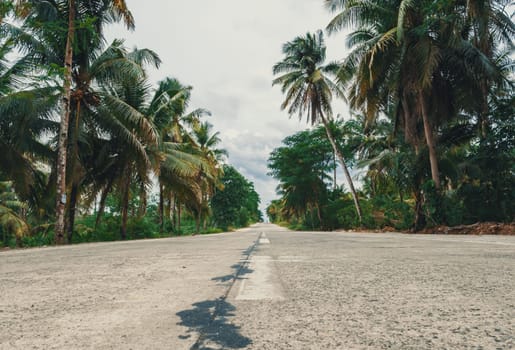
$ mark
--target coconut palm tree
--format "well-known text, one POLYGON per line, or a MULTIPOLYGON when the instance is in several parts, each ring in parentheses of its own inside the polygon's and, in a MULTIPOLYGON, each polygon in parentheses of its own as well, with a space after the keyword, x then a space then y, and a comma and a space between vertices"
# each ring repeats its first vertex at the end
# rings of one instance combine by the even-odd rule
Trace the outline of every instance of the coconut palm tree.
POLYGON ((201 154, 208 166, 207 168, 201 168, 199 175, 201 182, 202 196, 202 201, 197 219, 197 234, 199 230, 199 222, 203 217, 204 221, 204 230, 207 226, 207 218, 209 215, 209 202, 214 193, 216 188, 221 188, 221 184, 220 179, 223 174, 223 169, 222 164, 224 160, 228 155, 227 150, 217 148, 221 141, 219 132, 212 133, 213 125, 206 121, 201 123, 193 129, 193 133, 194 139, 199 148, 201 154))
MULTIPOLYGON (((505 0, 470 0, 466 1, 462 0, 457 2, 465 12, 465 22, 466 26, 469 30, 463 32, 464 39, 468 39, 475 48, 486 58, 490 60, 497 61, 499 57, 499 47, 503 46, 508 48, 511 53, 513 46, 513 37, 515 33, 515 25, 508 12, 511 1, 505 0)), ((490 114, 489 97, 492 86, 499 82, 490 74, 480 74, 479 86, 481 91, 478 114, 478 123, 481 136, 484 139, 487 135, 490 123, 488 119, 490 114)))
POLYGON ((463 33, 468 33, 464 2, 459 1, 441 2, 401 0, 375 1, 345 1, 327 0, 326 4, 331 11, 340 11, 329 24, 327 28, 330 33, 340 30, 345 26, 354 26, 355 30, 349 36, 347 42, 352 51, 346 59, 339 73, 340 81, 347 87, 351 106, 364 112, 369 121, 373 121, 380 113, 391 114, 388 109, 393 107, 399 125, 403 127, 406 140, 414 145, 417 154, 424 139, 428 150, 432 178, 436 187, 440 188, 440 174, 436 149, 438 126, 445 120, 455 119, 460 110, 473 111, 485 109, 477 103, 484 100, 479 77, 487 77, 491 80, 503 81, 503 75, 496 63, 483 54, 467 40, 463 33))
POLYGON ((223 162, 226 157, 228 156, 228 152, 224 149, 216 148, 221 144, 220 132, 212 132, 213 126, 210 122, 205 121, 200 123, 197 127, 193 129, 193 135, 202 152, 208 160, 214 164, 223 162))
POLYGON ((51 162, 54 157, 53 151, 44 141, 44 135, 58 131, 58 125, 53 121, 54 113, 59 97, 59 89, 49 86, 33 84, 29 87, 25 85, 33 68, 27 56, 23 56, 11 63, 7 60, 8 55, 14 54, 14 42, 9 38, 0 41, 0 147, 4 153, 0 159, 0 170, 12 184, 19 199, 34 208, 39 207, 39 212, 42 216, 49 215, 53 210, 47 206, 48 193, 53 191, 48 188, 48 179, 38 166, 38 162, 42 164, 51 162))
MULTIPOLYGON (((65 231, 65 208, 67 200, 66 170, 67 166, 68 125, 71 111, 73 80, 73 71, 80 71, 80 67, 74 59, 74 49, 89 51, 93 49, 87 40, 95 37, 99 43, 103 40, 103 28, 105 24, 116 21, 123 20, 129 29, 134 28, 134 20, 124 0, 77 1, 73 0, 49 1, 17 0, 18 7, 23 9, 17 12, 25 21, 25 25, 38 24, 49 21, 55 25, 63 22, 67 24, 67 31, 65 36, 59 36, 60 32, 54 30, 52 34, 54 40, 51 44, 64 43, 62 46, 58 46, 59 54, 53 57, 63 57, 64 66, 63 89, 60 124, 57 152, 57 189, 55 239, 57 244, 62 244, 66 242, 65 231), (76 23, 92 23, 91 27, 78 30, 76 23), (85 31, 90 34, 84 36, 85 31)), ((41 26, 40 28, 48 28, 48 26, 41 26)), ((38 27, 33 27, 36 31, 38 27)))
MULTIPOLYGON (((133 149, 133 154, 139 154, 147 165, 151 167, 145 151, 145 146, 156 142, 156 136, 151 123, 140 109, 145 100, 148 87, 145 78, 144 65, 149 64, 155 67, 159 66, 160 62, 159 58, 153 51, 145 49, 138 49, 128 52, 123 46, 123 41, 115 40, 107 49, 100 53, 94 51, 88 55, 93 55, 93 60, 84 58, 79 73, 73 75, 74 85, 72 93, 71 118, 72 124, 69 129, 68 156, 68 164, 70 176, 68 180, 70 191, 68 210, 67 230, 69 240, 73 231, 73 226, 76 205, 80 197, 81 185, 86 175, 86 166, 80 161, 87 157, 84 153, 90 151, 88 145, 90 137, 103 133, 117 139, 121 148, 133 149)), ((79 53, 76 58, 81 58, 83 53, 79 53)))
MULTIPOLYGON (((404 139, 414 147, 415 164, 425 159, 429 160, 432 179, 437 189, 441 186, 440 161, 437 152, 444 125, 465 113, 468 117, 486 115, 484 100, 489 98, 483 81, 493 82, 500 87, 505 86, 509 63, 500 65, 501 61, 508 62, 500 52, 491 59, 469 40, 479 32, 473 29, 478 23, 473 26, 469 8, 478 4, 473 1, 451 1, 443 2, 400 0, 374 1, 349 1, 327 0, 326 4, 330 11, 338 12, 327 28, 330 34, 346 27, 354 27, 346 42, 351 49, 339 72, 339 82, 346 87, 351 108, 362 111, 371 127, 380 114, 395 118, 395 130, 404 129, 404 139), (428 157, 421 154, 425 144, 428 157)), ((514 26, 500 5, 497 10, 498 20, 493 20, 500 29, 492 31, 505 36, 514 26)), ((425 179, 421 178, 415 185, 416 211, 416 228, 423 222, 421 186, 425 179)), ((419 163, 416 169, 424 169, 419 163)), ((493 2, 499 5, 504 1, 493 2)))
MULTIPOLYGON (((150 171, 157 171, 158 164, 150 151, 157 146, 158 136, 150 119, 146 113, 147 102, 150 96, 150 88, 142 67, 145 62, 149 62, 156 66, 159 61, 156 54, 148 50, 137 50, 127 53, 116 49, 114 54, 108 49, 106 54, 108 58, 100 59, 108 70, 99 69, 100 77, 111 77, 107 79, 97 79, 100 87, 98 91, 90 91, 98 96, 99 104, 94 108, 81 101, 87 109, 86 113, 77 116, 84 119, 84 129, 79 131, 85 135, 79 137, 86 140, 88 135, 97 140, 107 136, 109 142, 101 142, 104 148, 99 153, 105 156, 107 161, 99 174, 94 173, 98 169, 96 157, 96 152, 89 152, 88 142, 79 148, 86 151, 79 159, 89 159, 93 172, 89 174, 97 190, 92 192, 94 196, 101 187, 105 190, 102 195, 103 199, 114 186, 120 194, 121 224, 120 232, 122 239, 126 239, 126 233, 131 184, 137 184, 144 192, 150 185, 150 171), (110 70, 112 64, 118 68, 122 62, 135 68, 134 74, 125 74, 121 79, 120 72, 110 70), (100 176, 101 181, 96 184, 96 174, 100 176), (95 126, 94 130, 88 129, 91 124, 95 126), (112 80, 112 75, 119 78, 112 80)), ((95 65, 92 65, 91 72, 96 72, 95 65)), ((89 163, 84 163, 86 170, 89 163)))
POLYGON ((154 124, 159 136, 159 145, 156 151, 160 158, 159 175, 159 210, 161 230, 164 230, 166 218, 170 217, 172 206, 176 207, 180 212, 181 203, 189 203, 189 207, 196 208, 202 203, 202 188, 196 178, 203 167, 208 168, 207 160, 203 159, 198 146, 195 142, 190 130, 198 126, 202 117, 211 114, 207 111, 200 108, 187 113, 192 87, 184 85, 174 78, 167 78, 160 82, 148 108, 147 112, 154 124))
POLYGON ((342 96, 342 90, 329 78, 337 72, 339 65, 335 63, 331 63, 324 65, 326 56, 326 48, 322 32, 318 31, 313 34, 309 33, 301 37, 297 37, 292 41, 284 44, 283 49, 284 59, 274 65, 273 70, 274 75, 282 74, 273 81, 273 85, 281 85, 282 91, 286 94, 286 98, 281 107, 283 109, 287 108, 290 115, 298 114, 301 119, 305 113, 308 121, 313 125, 321 122, 324 126, 329 140, 342 166, 350 190, 352 195, 359 220, 362 221, 362 212, 354 185, 342 154, 330 130, 329 122, 332 118, 332 108, 331 104, 333 95, 342 96))

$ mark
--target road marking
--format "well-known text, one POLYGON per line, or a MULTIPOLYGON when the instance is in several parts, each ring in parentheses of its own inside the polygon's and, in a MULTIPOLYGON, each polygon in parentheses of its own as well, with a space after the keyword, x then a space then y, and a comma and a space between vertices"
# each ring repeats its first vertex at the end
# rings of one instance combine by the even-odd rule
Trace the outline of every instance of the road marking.
POLYGON ((270 244, 270 240, 266 238, 260 238, 259 241, 260 244, 270 244))
POLYGON ((250 274, 242 276, 240 287, 237 295, 235 299, 238 300, 284 300, 283 292, 279 282, 274 274, 273 267, 273 259, 269 256, 253 256, 248 263, 248 270, 252 271, 250 274))

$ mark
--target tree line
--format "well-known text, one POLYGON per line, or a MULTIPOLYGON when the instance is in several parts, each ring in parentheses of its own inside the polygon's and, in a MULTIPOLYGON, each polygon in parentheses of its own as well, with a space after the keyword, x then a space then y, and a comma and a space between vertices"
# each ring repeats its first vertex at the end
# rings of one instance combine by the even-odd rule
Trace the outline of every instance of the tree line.
POLYGON ((270 174, 280 181, 278 192, 282 197, 267 208, 271 220, 293 223, 302 227, 325 228, 365 226, 372 227, 388 226, 416 230, 436 225, 453 225, 483 221, 513 221, 515 210, 515 112, 513 42, 515 28, 510 1, 416 0, 366 1, 324 0, 324 6, 335 16, 326 27, 327 34, 332 35, 345 29, 349 30, 344 42, 349 50, 348 55, 338 62, 326 62, 326 47, 322 30, 297 37, 283 45, 284 58, 272 68, 276 77, 273 83, 281 86, 285 99, 281 107, 291 116, 295 115, 321 127, 288 137, 269 157, 270 174), (332 98, 342 98, 351 110, 351 119, 333 118, 332 98), (349 194, 329 179, 336 160, 342 165, 349 194), (359 192, 355 188, 349 169, 361 169, 363 186, 359 192))
POLYGON ((101 0, 89 1, 62 0, 46 1, 2 1, 0 8, 0 173, 0 229, 3 245, 64 243, 95 240, 168 235, 186 231, 199 232, 245 225, 260 219, 258 207, 259 197, 249 182, 231 166, 226 164, 227 151, 220 149, 220 135, 206 119, 211 113, 203 108, 190 108, 192 88, 172 77, 165 77, 155 87, 148 81, 148 68, 159 68, 161 61, 157 53, 149 49, 128 49, 120 38, 108 43, 104 35, 107 25, 122 21, 130 31, 135 27, 133 16, 124 1, 101 0), (245 184, 245 189, 231 195, 227 182, 234 178, 245 184), (216 203, 223 203, 239 215, 226 217, 220 214, 226 209, 216 203), (219 199, 229 195, 237 197, 239 201, 226 203, 219 199))

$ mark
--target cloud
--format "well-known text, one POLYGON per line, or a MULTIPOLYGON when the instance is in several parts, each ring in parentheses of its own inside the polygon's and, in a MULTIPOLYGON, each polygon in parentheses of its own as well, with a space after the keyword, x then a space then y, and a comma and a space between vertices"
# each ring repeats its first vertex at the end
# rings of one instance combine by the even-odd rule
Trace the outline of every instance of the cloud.
MULTIPOLYGON (((136 21, 136 31, 128 32, 120 25, 113 25, 107 34, 109 38, 126 38, 126 45, 154 49, 164 62, 159 70, 150 70, 149 77, 154 83, 168 76, 177 77, 182 83, 194 86, 191 108, 204 107, 214 114, 209 120, 221 134, 222 146, 229 151, 229 162, 253 182, 262 199, 262 208, 275 197, 276 181, 266 175, 268 171, 266 163, 270 152, 280 145, 282 139, 291 134, 308 126, 304 121, 300 122, 296 117, 289 119, 287 113, 280 110, 283 97, 279 87, 272 87, 272 65, 282 58, 281 48, 284 43, 305 32, 324 28, 331 18, 321 0, 264 0, 258 1, 224 0, 217 1, 207 0, 175 1, 163 0, 140 1, 127 0, 128 6, 133 13, 136 21)), ((328 38, 328 58, 332 60, 344 58, 345 50, 343 36, 328 38)), ((344 108, 339 106, 337 112, 344 108)))

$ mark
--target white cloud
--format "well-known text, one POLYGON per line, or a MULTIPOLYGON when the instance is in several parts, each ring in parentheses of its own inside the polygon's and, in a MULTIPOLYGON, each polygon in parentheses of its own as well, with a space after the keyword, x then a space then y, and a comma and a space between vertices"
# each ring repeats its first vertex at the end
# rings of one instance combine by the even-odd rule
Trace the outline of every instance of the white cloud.
MULTIPOLYGON (((278 86, 272 88, 272 65, 282 58, 281 48, 284 43, 306 32, 324 28, 332 16, 324 8, 322 0, 263 0, 259 1, 237 0, 193 0, 185 1, 151 0, 145 1, 127 0, 127 4, 133 13, 136 21, 136 31, 126 32, 121 25, 112 26, 107 35, 110 39, 125 38, 127 46, 152 49, 159 54, 163 62, 161 69, 150 71, 150 78, 156 82, 168 76, 176 77, 184 83, 194 87, 191 106, 207 108, 214 114, 209 120, 221 134, 222 146, 229 151, 229 161, 255 184, 256 189, 261 195, 263 209, 275 196, 276 182, 267 176, 266 162, 270 151, 279 146, 283 138, 308 126, 296 118, 289 119, 287 113, 279 110, 283 97, 278 86)), ((327 39, 328 58, 332 60, 344 58, 345 50, 343 35, 327 39)), ((344 107, 338 105, 335 111, 341 111, 344 107)))

